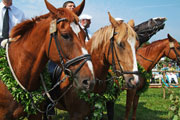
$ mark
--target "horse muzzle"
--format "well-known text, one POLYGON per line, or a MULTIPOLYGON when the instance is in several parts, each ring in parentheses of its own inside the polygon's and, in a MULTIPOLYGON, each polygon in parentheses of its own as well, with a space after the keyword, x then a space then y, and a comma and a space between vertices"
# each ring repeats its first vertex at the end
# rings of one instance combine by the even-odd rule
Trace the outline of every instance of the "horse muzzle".
POLYGON ((126 87, 129 89, 137 88, 139 84, 139 79, 138 75, 133 75, 129 74, 131 75, 124 75, 124 78, 126 82, 126 87))
POLYGON ((73 86, 77 88, 78 89, 88 91, 92 91, 94 88, 95 84, 95 80, 88 77, 86 78, 87 77, 79 79, 78 78, 74 78, 73 86), (82 82, 77 82, 77 80, 81 81, 82 82))

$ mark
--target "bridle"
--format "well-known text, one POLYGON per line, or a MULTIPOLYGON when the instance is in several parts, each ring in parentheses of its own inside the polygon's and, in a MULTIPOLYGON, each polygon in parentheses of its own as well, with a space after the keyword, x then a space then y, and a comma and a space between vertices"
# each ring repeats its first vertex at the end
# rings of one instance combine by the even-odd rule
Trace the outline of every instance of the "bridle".
POLYGON ((179 66, 180 62, 180 56, 177 52, 175 48, 174 42, 170 42, 169 46, 170 48, 168 53, 168 57, 169 55, 171 50, 173 50, 176 55, 176 61, 179 66))
MULTIPOLYGON (((82 55, 77 57, 70 60, 67 59, 62 49, 60 42, 58 41, 57 34, 57 28, 50 28, 50 39, 48 49, 48 58, 49 56, 50 48, 52 40, 53 37, 54 39, 58 53, 61 67, 63 71, 65 74, 66 75, 73 77, 74 75, 78 73, 85 63, 89 60, 91 61, 91 55, 89 54, 82 55), (69 68, 70 66, 78 63, 80 62, 83 61, 80 65, 75 71, 74 74, 69 68), (64 59, 68 62, 65 63, 63 59, 64 59), (53 29, 55 30, 52 30, 53 29)), ((49 27, 53 26, 51 27, 57 26, 53 24, 58 24, 63 21, 67 21, 67 19, 65 18, 61 18, 57 20, 53 20, 51 23, 51 26, 49 27)))
POLYGON ((112 68, 113 72, 117 74, 117 73, 121 75, 126 74, 139 74, 138 71, 123 71, 122 67, 121 66, 120 61, 118 57, 116 49, 114 43, 114 36, 118 33, 114 31, 116 30, 113 30, 113 35, 110 40, 110 45, 108 51, 108 57, 109 59, 110 49, 112 53, 112 68), (117 70, 115 60, 115 56, 118 62, 118 65, 120 69, 120 70, 121 71, 117 70))
MULTIPOLYGON (((80 70, 86 62, 90 60, 91 62, 91 55, 89 54, 85 54, 74 58, 70 60, 66 58, 66 57, 62 49, 60 42, 59 43, 57 36, 58 36, 56 25, 57 24, 61 23, 59 22, 67 21, 67 19, 65 18, 61 18, 57 20, 53 20, 50 25, 50 39, 48 49, 48 58, 49 56, 50 48, 52 40, 53 37, 54 39, 58 53, 59 57, 60 63, 61 68, 65 75, 65 79, 68 76, 68 77, 73 78, 80 70), (69 67, 78 63, 80 62, 83 61, 75 71, 73 73, 69 68, 69 67), (66 62, 67 61, 65 64, 64 60, 64 58, 66 62), (54 27, 56 28, 53 28, 54 27)), ((51 89, 51 91, 58 86, 65 80, 64 78, 61 80, 60 81, 60 77, 62 73, 61 71, 59 75, 58 74, 57 82, 53 87, 53 89, 51 89)), ((48 97, 53 104, 57 103, 60 98, 62 98, 62 96, 60 96, 57 100, 53 100, 50 95, 49 97, 48 97)), ((49 91, 45 92, 47 93, 51 92, 49 91)), ((75 81, 76 83, 78 82, 76 81, 75 81)), ((70 86, 72 86, 71 84, 70 86)))
MULTIPOLYGON (((58 76, 57 80, 55 84, 50 90, 47 90, 47 88, 43 80, 42 75, 40 76, 43 87, 45 91, 45 93, 48 98, 48 99, 52 102, 48 104, 46 111, 43 111, 39 109, 33 104, 35 109, 42 113, 46 113, 55 106, 62 97, 72 88, 72 84, 70 85, 69 86, 62 95, 60 95, 57 99, 53 99, 50 94, 51 91, 55 90, 55 88, 59 87, 59 86, 68 76, 71 79, 77 74, 86 62, 90 60, 91 62, 91 55, 89 54, 85 54, 74 58, 70 60, 67 59, 62 49, 60 42, 58 41, 57 34, 57 30, 56 25, 60 23, 60 22, 67 21, 67 19, 65 18, 61 18, 57 20, 53 20, 50 25, 50 39, 48 49, 48 58, 49 56, 50 48, 52 40, 53 37, 54 39, 58 53, 60 62, 60 65, 62 70, 58 76), (83 61, 75 71, 73 73, 69 68, 69 67, 82 61, 83 61), (63 70, 64 74, 66 75, 60 81, 60 78, 63 70), (64 60, 64 58, 67 62, 65 64, 64 60)), ((76 82, 77 84, 77 81, 76 82)))

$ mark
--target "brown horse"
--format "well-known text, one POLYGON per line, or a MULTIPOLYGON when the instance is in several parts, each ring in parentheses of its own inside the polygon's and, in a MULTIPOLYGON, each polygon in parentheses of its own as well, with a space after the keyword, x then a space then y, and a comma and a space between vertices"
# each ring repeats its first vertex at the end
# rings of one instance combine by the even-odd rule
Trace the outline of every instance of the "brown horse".
MULTIPOLYGON (((105 82, 109 67, 111 65, 113 66, 118 76, 120 74, 118 73, 124 74, 124 77, 126 81, 126 85, 129 87, 136 87, 138 83, 138 76, 134 74, 133 73, 132 75, 133 71, 137 71, 137 66, 135 52, 138 45, 138 41, 136 39, 136 34, 132 28, 134 24, 133 20, 131 21, 127 24, 122 21, 117 22, 109 13, 109 18, 111 25, 103 27, 96 32, 94 34, 90 40, 88 41, 87 46, 88 51, 91 55, 94 68, 95 75, 97 80, 94 91, 99 93, 103 93, 104 90, 105 92, 106 86, 106 82, 105 82), (131 72, 131 75, 126 73, 131 72)), ((73 87, 72 89, 68 91, 60 101, 57 107, 68 111, 70 115, 70 119, 73 120, 83 120, 84 118, 90 114, 91 110, 90 111, 90 106, 85 101, 80 99, 73 87)), ((62 90, 62 86, 60 86, 61 91, 62 90)))
MULTIPOLYGON (((75 88, 77 84, 80 89, 90 90, 93 89, 94 83, 94 75, 92 66, 92 62, 88 60, 89 56, 85 48, 85 44, 81 41, 85 40, 85 33, 80 27, 78 23, 78 15, 82 12, 81 5, 74 9, 74 13, 65 8, 57 9, 55 7, 45 0, 47 8, 50 12, 50 16, 45 19, 36 18, 31 20, 27 20, 21 23, 14 27, 11 33, 10 37, 16 39, 15 41, 10 43, 9 47, 7 47, 8 54, 7 55, 9 59, 9 63, 12 68, 14 72, 15 79, 19 82, 19 84, 24 90, 29 92, 37 90, 40 86, 40 74, 43 70, 45 68, 46 64, 49 59, 58 64, 62 68, 64 72, 69 71, 76 82, 76 84, 73 84, 75 88)), ((26 115, 24 111, 24 106, 16 101, 14 99, 12 95, 5 84, 0 80, 0 120, 14 120, 26 115)), ((28 119, 38 120, 41 118, 36 118, 32 115, 28 119)))
MULTIPOLYGON (((142 67, 144 67, 144 68, 147 72, 151 71, 161 58, 165 56, 166 57, 171 58, 169 59, 175 60, 178 62, 180 62, 180 46, 177 41, 168 34, 168 38, 161 40, 156 41, 148 45, 138 49, 136 54, 137 60, 142 67)), ((137 89, 127 90, 126 108, 125 120, 128 120, 129 112, 130 114, 131 105, 133 105, 133 110, 132 119, 135 120, 136 120, 136 109, 137 111, 138 102, 140 95, 136 93, 137 91, 142 89, 144 87, 146 78, 140 77, 140 86, 137 87, 137 89)))

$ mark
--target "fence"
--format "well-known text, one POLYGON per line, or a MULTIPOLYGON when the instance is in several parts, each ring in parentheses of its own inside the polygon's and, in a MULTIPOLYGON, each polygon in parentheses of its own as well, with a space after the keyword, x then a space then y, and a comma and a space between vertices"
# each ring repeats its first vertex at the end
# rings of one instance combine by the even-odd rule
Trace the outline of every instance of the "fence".
POLYGON ((166 96, 165 92, 166 94, 166 90, 164 89, 168 88, 172 88, 177 87, 175 88, 180 88, 180 85, 178 84, 170 84, 166 83, 166 73, 171 72, 176 73, 180 73, 180 71, 153 71, 151 72, 156 72, 161 73, 159 77, 159 81, 155 83, 150 83, 150 86, 148 87, 153 88, 163 88, 163 98, 166 98, 165 94, 166 96))

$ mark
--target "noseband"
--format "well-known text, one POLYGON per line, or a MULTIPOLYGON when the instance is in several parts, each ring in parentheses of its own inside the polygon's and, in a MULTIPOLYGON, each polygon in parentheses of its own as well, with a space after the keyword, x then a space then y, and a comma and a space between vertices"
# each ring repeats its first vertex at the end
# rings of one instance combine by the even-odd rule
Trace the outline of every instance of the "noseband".
POLYGON ((138 71, 123 71, 122 67, 121 66, 120 61, 118 57, 116 49, 114 43, 114 35, 118 34, 117 33, 117 31, 116 33, 114 29, 113 34, 113 35, 111 39, 110 40, 110 45, 108 51, 108 59, 109 57, 110 49, 112 52, 112 69, 114 73, 118 73, 117 72, 121 74, 119 75, 128 74, 139 74, 138 71), (117 60, 118 61, 118 65, 120 69, 120 71, 119 71, 116 69, 115 56, 117 60), (114 54, 115 51, 115 55, 114 54))
POLYGON ((52 21, 50 27, 50 40, 48 48, 48 55, 49 57, 50 45, 51 47, 52 38, 54 38, 55 42, 59 57, 61 66, 63 71, 65 74, 66 75, 71 76, 71 77, 79 72, 83 65, 89 60, 91 60, 91 55, 87 54, 79 56, 70 60, 67 59, 62 49, 60 42, 58 41, 57 34, 57 30, 56 25, 63 21, 67 21, 67 19, 65 18, 61 18, 57 20, 58 21, 54 20, 52 21), (75 71, 74 74, 69 68, 70 66, 74 64, 76 64, 80 62, 83 61, 80 65, 75 71), (68 62, 64 63, 63 58, 68 62))

